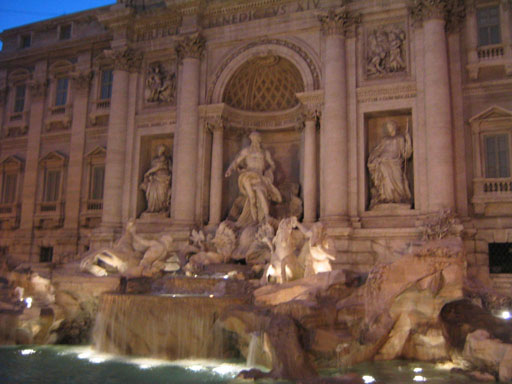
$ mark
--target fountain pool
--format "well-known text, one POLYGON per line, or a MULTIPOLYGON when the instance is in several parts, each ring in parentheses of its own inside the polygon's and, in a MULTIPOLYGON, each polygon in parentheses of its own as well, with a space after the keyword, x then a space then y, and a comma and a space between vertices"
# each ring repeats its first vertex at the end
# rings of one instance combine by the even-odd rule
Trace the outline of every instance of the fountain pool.
MULTIPOLYGON (((92 383, 119 384, 161 384, 173 384, 232 383, 235 376, 242 370, 247 368, 242 361, 198 360, 181 360, 172 362, 164 360, 141 358, 130 358, 96 352, 89 347, 45 346, 0 346, 0 382, 4 384, 25 383, 50 384, 88 384, 92 383)), ((479 383, 463 375, 439 368, 433 364, 404 361, 389 361, 365 363, 346 369, 345 372, 355 372, 361 375, 367 383, 383 384, 396 383, 411 384, 422 382, 433 384, 474 384, 479 383)), ((290 383, 290 381, 282 381, 262 380, 257 383, 290 383)), ((339 371, 331 370, 322 372, 324 376, 333 376, 339 371)))

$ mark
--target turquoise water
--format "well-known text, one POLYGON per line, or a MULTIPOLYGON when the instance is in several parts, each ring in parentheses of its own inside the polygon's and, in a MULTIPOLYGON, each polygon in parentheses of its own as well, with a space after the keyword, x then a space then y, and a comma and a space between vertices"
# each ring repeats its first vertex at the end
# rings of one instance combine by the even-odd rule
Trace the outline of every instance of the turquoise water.
MULTIPOLYGON (((174 362, 152 359, 126 358, 94 352, 90 347, 46 346, 9 346, 0 348, 0 384, 7 384, 147 384, 191 384, 214 383, 231 383, 238 373, 247 367, 241 362, 185 360, 174 362)), ((402 384, 424 382, 432 384, 467 384, 478 383, 461 374, 452 373, 447 369, 441 369, 434 364, 418 363, 403 361, 394 361, 390 362, 374 362, 360 364, 344 371, 357 373, 364 377, 366 383, 385 384, 402 384)), ((322 372, 327 376, 339 374, 336 370, 322 372)))
POLYGON ((0 383, 5 384, 111 384, 154 384, 181 383, 185 384, 212 383, 229 383, 245 366, 239 363, 188 361, 173 362, 151 359, 132 359, 115 357, 111 355, 94 353, 89 347, 39 346, 23 347, 0 347, 0 383))

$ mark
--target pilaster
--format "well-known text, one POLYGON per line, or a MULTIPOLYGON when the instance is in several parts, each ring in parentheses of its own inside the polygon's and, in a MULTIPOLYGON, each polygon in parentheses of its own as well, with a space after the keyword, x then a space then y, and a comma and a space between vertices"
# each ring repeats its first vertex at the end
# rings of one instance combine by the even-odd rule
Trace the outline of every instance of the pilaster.
POLYGON ((325 37, 325 49, 323 125, 320 134, 320 145, 322 149, 320 161, 321 170, 320 175, 321 206, 320 217, 322 221, 344 224, 348 224, 348 139, 346 57, 345 36, 352 31, 360 19, 343 8, 338 10, 331 10, 325 15, 319 17, 323 33, 325 37))
POLYGON ((85 141, 85 132, 89 91, 92 77, 92 73, 89 68, 90 54, 88 53, 79 58, 79 70, 71 77, 71 85, 73 93, 73 115, 71 127, 71 134, 67 180, 65 214, 64 228, 70 230, 78 230, 82 188, 82 180, 84 159, 85 141))
POLYGON ((447 49, 447 42, 445 30, 446 24, 445 20, 453 11, 458 4, 457 0, 422 0, 416 2, 416 6, 412 11, 412 15, 423 28, 424 42, 424 50, 423 54, 424 68, 425 112, 427 139, 427 163, 428 211, 433 212, 445 208, 455 209, 454 168, 453 139, 449 71, 447 49))
POLYGON ((174 142, 174 154, 171 211, 172 224, 189 226, 193 224, 195 219, 195 210, 198 162, 199 116, 199 93, 200 71, 200 61, 205 45, 205 39, 198 33, 185 37, 177 43, 175 49, 180 63, 178 78, 177 113, 177 132, 174 142))

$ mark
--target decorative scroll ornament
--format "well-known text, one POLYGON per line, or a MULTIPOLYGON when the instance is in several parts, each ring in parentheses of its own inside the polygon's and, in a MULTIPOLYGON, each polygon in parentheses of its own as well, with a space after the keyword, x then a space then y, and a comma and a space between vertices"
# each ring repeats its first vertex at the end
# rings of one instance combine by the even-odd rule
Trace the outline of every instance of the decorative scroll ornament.
POLYGON ((172 103, 175 101, 176 93, 176 74, 168 72, 159 62, 150 65, 147 72, 146 87, 146 101, 150 103, 158 102, 157 103, 165 102, 172 103))
POLYGON ((88 72, 77 73, 73 74, 72 79, 72 86, 77 90, 82 90, 87 91, 89 88, 93 75, 91 71, 86 71, 88 72))
POLYGON ((388 26, 381 26, 369 32, 367 36, 366 53, 366 73, 368 77, 378 76, 392 73, 403 72, 406 70, 406 45, 405 47, 406 33, 402 27, 396 25, 388 26))
POLYGON ((185 58, 193 58, 200 59, 204 51, 206 42, 203 36, 198 33, 192 35, 184 37, 183 39, 177 42, 175 49, 180 62, 185 58))
POLYGON ((135 50, 131 48, 125 48, 123 49, 115 50, 111 50, 105 51, 105 56, 113 60, 115 69, 117 69, 129 72, 138 72, 140 69, 143 57, 142 52, 135 50))
POLYGON ((360 15, 355 15, 343 9, 339 10, 330 9, 326 15, 320 15, 319 19, 321 23, 322 33, 327 36, 332 35, 341 35, 345 36, 350 30, 354 29, 356 25, 360 23, 361 19, 360 15))
POLYGON ((414 6, 411 8, 410 13, 414 23, 420 25, 423 21, 431 19, 442 19, 446 21, 446 29, 450 31, 461 25, 465 17, 466 11, 464 0, 415 0, 414 6))
POLYGON ((47 81, 43 80, 31 80, 28 84, 29 91, 31 95, 32 98, 39 98, 44 96, 47 86, 47 81))

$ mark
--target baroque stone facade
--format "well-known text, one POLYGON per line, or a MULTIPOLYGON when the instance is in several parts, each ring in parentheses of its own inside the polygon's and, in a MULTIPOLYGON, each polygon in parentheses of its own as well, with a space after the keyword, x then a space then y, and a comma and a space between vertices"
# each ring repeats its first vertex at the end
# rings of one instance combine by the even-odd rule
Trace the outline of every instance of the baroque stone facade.
MULTIPOLYGON (((239 194, 236 177, 224 178, 227 167, 249 143, 249 134, 254 130, 275 164, 272 183, 288 204, 302 205, 302 223, 321 221, 335 241, 337 265, 368 271, 375 263, 391 261, 405 244, 421 238, 426 225, 437 215, 452 212, 454 227, 465 243, 471 273, 490 283, 489 244, 512 244, 512 78, 512 31, 509 1, 367 0, 341 2, 332 0, 206 1, 147 0, 126 2, 3 31, 0 60, 0 251, 18 260, 33 262, 78 260, 82 251, 114 243, 128 219, 136 218, 139 232, 172 231, 177 243, 186 241, 186 230, 200 225, 217 225, 231 213, 239 194), (161 156, 164 167, 157 181, 150 171, 161 156), (71 28, 70 36, 60 34, 63 25, 71 28)), ((290 210, 271 201, 270 213, 290 210)))

